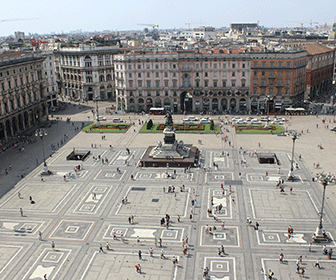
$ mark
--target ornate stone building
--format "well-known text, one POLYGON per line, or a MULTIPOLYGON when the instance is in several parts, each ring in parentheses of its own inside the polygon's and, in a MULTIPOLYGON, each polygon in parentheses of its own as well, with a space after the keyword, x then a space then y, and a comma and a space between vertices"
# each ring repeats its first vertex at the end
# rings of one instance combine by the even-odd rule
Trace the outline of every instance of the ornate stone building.
POLYGON ((114 77, 113 58, 114 54, 119 53, 120 49, 116 47, 96 47, 83 46, 76 48, 62 48, 56 51, 55 50, 56 60, 56 77, 61 97, 67 97, 73 100, 83 101, 88 100, 93 100, 97 99, 102 100, 115 100, 114 77))
POLYGON ((131 52, 115 56, 115 70, 117 105, 117 109, 129 112, 147 111, 152 107, 164 107, 175 113, 188 112, 246 112, 249 107, 248 101, 250 65, 248 53, 212 52, 201 53, 194 51, 183 51, 181 52, 161 52, 151 53, 131 52))
POLYGON ((30 53, 5 53, 0 55, 0 142, 4 143, 40 122, 42 120, 47 118, 48 111, 47 108, 47 100, 45 94, 45 81, 42 74, 42 65, 44 57, 30 53))
POLYGON ((245 50, 213 50, 205 52, 193 51, 169 52, 129 52, 115 56, 115 70, 117 105, 117 109, 128 112, 148 111, 152 107, 163 107, 175 113, 189 112, 238 113, 248 113, 252 111, 264 110, 265 97, 277 102, 277 106, 270 107, 272 111, 277 107, 280 111, 291 105, 298 104, 297 99, 303 100, 303 94, 305 73, 304 68, 306 64, 306 51, 268 52, 253 52, 245 50), (251 74, 253 76, 251 84, 251 74))

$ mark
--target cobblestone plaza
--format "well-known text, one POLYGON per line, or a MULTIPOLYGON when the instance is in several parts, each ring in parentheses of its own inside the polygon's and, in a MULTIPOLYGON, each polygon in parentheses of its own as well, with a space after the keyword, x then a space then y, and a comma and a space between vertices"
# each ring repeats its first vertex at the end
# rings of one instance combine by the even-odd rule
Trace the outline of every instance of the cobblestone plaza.
MULTIPOLYGON (((284 183, 284 194, 276 186, 278 179, 287 177, 290 166, 290 151, 272 150, 279 160, 280 165, 268 164, 259 164, 254 150, 234 148, 216 149, 201 145, 201 159, 206 168, 189 170, 176 169, 176 176, 167 176, 175 173, 173 168, 141 168, 136 165, 147 147, 132 147, 129 154, 123 146, 92 148, 88 146, 76 147, 85 150, 91 150, 91 155, 82 164, 82 170, 76 173, 73 168, 80 162, 65 160, 74 147, 67 145, 47 160, 48 168, 55 174, 40 180, 40 165, 0 199, 1 226, 0 231, 0 279, 43 279, 44 275, 49 279, 202 279, 203 269, 209 267, 209 279, 267 279, 266 273, 271 269, 275 274, 275 279, 299 279, 295 264, 299 255, 303 256, 303 265, 310 279, 334 279, 335 262, 322 255, 322 245, 310 244, 312 236, 319 222, 319 210, 321 206, 321 193, 317 183, 313 181, 303 159, 295 158, 298 167, 295 171, 299 181, 284 183), (160 221, 167 213, 172 217, 170 227, 161 226, 160 221), (290 224, 294 230, 293 237, 289 239, 287 229, 290 224), (281 252, 285 255, 286 263, 279 263, 279 256, 281 252), (188 240, 187 254, 183 253, 182 244, 188 240), (141 264, 142 274, 136 273, 135 264, 141 264), (225 254, 218 255, 218 247, 224 246, 225 254), (322 269, 313 267, 318 258, 322 269), (104 164, 98 160, 98 156, 108 160, 104 164), (168 192, 168 186, 175 187, 175 192, 168 192), (245 223, 248 218, 252 219, 252 226, 245 223), (178 259, 178 265, 173 265, 172 258, 178 259), (138 256, 138 250, 142 250, 142 261, 138 256), (134 222, 129 223, 129 216, 134 216, 134 222), (42 232, 42 241, 38 237, 38 232, 42 232), (105 248, 106 241, 110 244, 110 249, 105 248), (156 241, 162 239, 162 248, 156 241), (103 253, 99 249, 99 244, 103 245, 103 253), (153 247, 153 257, 148 251, 153 247), (255 222, 261 225, 255 230, 255 222), (127 203, 121 202, 127 196, 127 203), (215 210, 221 204, 220 212, 215 210), (50 245, 53 240, 55 248, 50 245), (209 234, 209 226, 213 227, 209 234)), ((335 235, 335 218, 327 203, 323 226, 332 240, 335 235)), ((335 247, 333 240, 327 247, 335 247)))

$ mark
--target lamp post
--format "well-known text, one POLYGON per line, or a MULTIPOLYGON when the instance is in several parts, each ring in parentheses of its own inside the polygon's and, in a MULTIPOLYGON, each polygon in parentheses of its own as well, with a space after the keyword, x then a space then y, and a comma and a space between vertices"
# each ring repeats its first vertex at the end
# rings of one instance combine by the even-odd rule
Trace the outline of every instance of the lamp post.
POLYGON ((44 140, 44 137, 47 136, 47 130, 43 128, 40 128, 35 131, 35 136, 40 138, 42 143, 42 147, 43 161, 43 165, 42 174, 49 174, 48 168, 47 165, 45 158, 44 140))
POLYGON ((35 136, 40 137, 42 144, 42 148, 43 158, 44 166, 47 166, 45 159, 44 141, 43 140, 44 137, 47 136, 47 132, 46 129, 40 128, 35 131, 35 136))
POLYGON ((333 176, 329 175, 324 175, 323 173, 319 176, 318 180, 322 183, 323 187, 323 191, 321 207, 319 224, 317 228, 313 237, 313 239, 315 242, 324 241, 328 241, 329 239, 327 235, 325 233, 323 229, 323 215, 325 199, 325 194, 327 185, 329 185, 333 180, 333 176))
POLYGON ((297 132, 294 132, 292 135, 292 139, 293 143, 292 147, 291 164, 290 170, 288 176, 288 181, 295 181, 294 168, 294 154, 295 142, 298 138, 298 136, 299 136, 297 132))

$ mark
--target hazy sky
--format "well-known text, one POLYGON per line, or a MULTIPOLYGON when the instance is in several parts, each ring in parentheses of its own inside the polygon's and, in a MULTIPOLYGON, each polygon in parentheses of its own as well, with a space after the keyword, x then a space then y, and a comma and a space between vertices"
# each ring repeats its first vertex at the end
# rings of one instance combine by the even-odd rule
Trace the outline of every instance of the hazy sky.
POLYGON ((0 36, 12 34, 17 30, 34 33, 65 32, 81 29, 86 31, 101 30, 119 30, 144 29, 137 24, 158 24, 160 28, 183 28, 187 27, 186 23, 191 23, 191 27, 196 27, 200 25, 210 25, 216 27, 228 26, 231 22, 255 22, 259 21, 262 26, 299 26, 295 22, 304 22, 308 24, 311 20, 322 23, 329 23, 336 22, 336 0, 229 0, 125 0, 4 0, 0 1, 0 36), (1 22, 1 20, 17 18, 35 18, 28 21, 1 22))

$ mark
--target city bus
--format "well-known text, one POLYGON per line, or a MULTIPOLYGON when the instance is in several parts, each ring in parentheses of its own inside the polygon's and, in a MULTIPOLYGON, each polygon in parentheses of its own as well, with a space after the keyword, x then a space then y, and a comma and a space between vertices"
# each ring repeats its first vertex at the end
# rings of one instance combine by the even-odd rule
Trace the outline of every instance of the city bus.
POLYGON ((152 107, 151 109, 150 107, 149 114, 152 115, 164 115, 166 112, 164 108, 160 107, 161 108, 156 108, 152 107))

